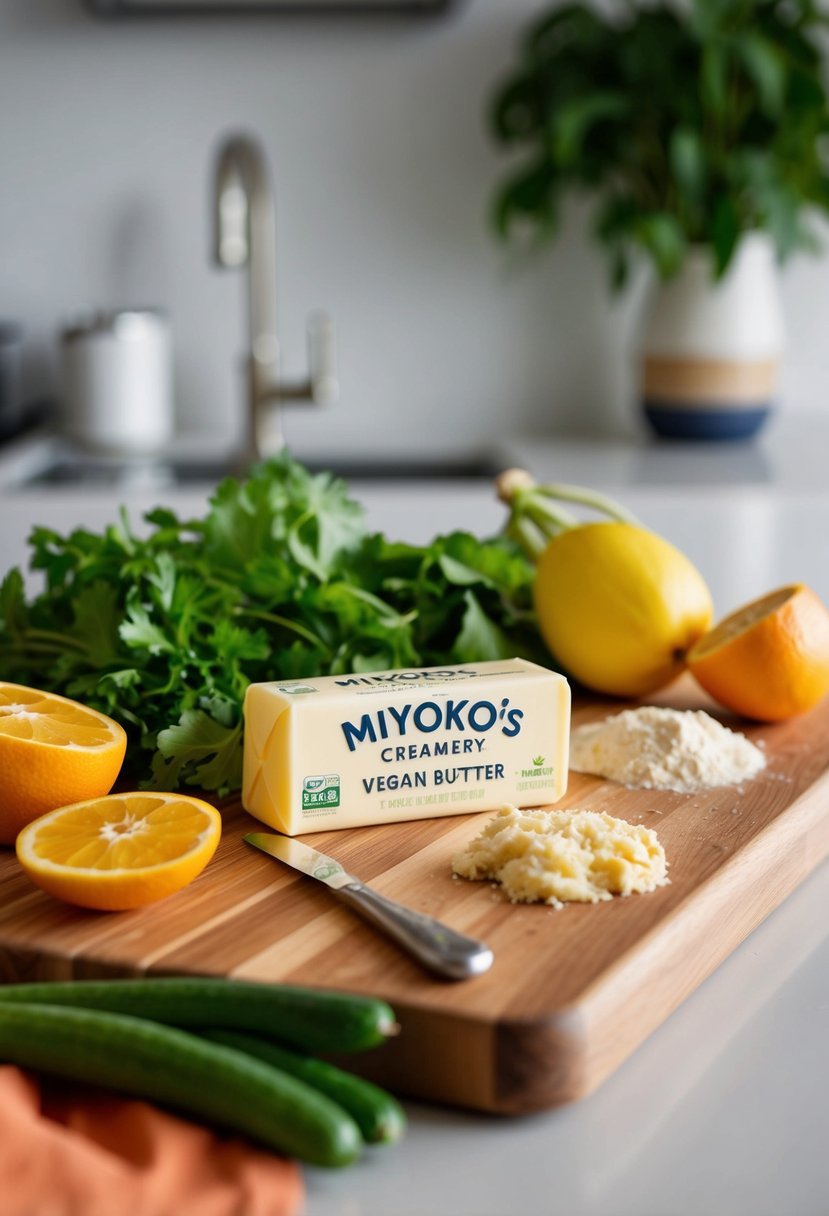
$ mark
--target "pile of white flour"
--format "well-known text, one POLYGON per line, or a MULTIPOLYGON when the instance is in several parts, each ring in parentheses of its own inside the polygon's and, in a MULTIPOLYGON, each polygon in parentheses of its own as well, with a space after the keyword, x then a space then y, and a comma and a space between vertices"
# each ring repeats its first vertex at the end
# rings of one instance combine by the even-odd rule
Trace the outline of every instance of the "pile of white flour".
POLYGON ((766 761, 762 751, 741 734, 728 729, 703 711, 683 711, 650 706, 624 711, 601 722, 577 727, 572 731, 570 743, 570 769, 606 777, 632 788, 666 789, 686 794, 710 788, 737 784, 753 777, 765 767, 766 761))

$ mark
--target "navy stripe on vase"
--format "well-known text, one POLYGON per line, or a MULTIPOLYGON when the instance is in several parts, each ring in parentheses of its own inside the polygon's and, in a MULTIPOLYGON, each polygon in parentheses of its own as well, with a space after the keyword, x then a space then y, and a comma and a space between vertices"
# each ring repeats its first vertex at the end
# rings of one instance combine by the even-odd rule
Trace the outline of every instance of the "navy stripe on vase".
POLYGON ((709 405, 703 408, 681 407, 646 398, 643 403, 644 414, 654 431, 663 437, 703 440, 715 440, 748 438, 759 430, 772 411, 772 405, 768 403, 753 405, 709 405))

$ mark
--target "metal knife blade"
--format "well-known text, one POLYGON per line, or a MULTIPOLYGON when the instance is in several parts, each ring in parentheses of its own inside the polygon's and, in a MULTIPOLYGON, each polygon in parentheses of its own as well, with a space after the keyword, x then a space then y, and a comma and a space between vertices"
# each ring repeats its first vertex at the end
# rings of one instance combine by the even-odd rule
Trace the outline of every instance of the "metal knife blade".
POLYGON ((409 953, 428 969, 443 978, 462 979, 482 974, 489 969, 493 961, 492 951, 483 943, 459 933, 431 917, 400 905, 375 891, 350 874, 335 860, 295 839, 271 833, 255 832, 243 836, 247 843, 328 886, 341 900, 409 953))
POLYGON ((347 874, 341 865, 332 858, 309 847, 296 839, 271 833, 256 832, 245 835, 244 840, 248 843, 299 871, 326 884, 333 890, 337 890, 358 880, 347 874))

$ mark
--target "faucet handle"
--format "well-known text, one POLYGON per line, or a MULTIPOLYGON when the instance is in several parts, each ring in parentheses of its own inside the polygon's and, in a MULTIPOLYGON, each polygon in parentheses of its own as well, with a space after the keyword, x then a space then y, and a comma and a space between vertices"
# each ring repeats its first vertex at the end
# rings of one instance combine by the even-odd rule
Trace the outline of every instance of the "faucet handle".
POLYGON ((307 337, 310 380, 310 395, 315 404, 322 405, 330 405, 337 401, 339 394, 339 385, 337 369, 335 329, 330 316, 326 312, 316 311, 309 316, 307 324, 307 337))
POLYGON ((330 405, 337 401, 339 394, 339 383, 337 375, 335 334, 333 323, 329 315, 320 310, 309 315, 307 326, 307 336, 309 371, 308 378, 300 382, 287 382, 278 377, 272 369, 269 375, 270 384, 259 400, 263 404, 286 404, 311 401, 319 405, 330 405))

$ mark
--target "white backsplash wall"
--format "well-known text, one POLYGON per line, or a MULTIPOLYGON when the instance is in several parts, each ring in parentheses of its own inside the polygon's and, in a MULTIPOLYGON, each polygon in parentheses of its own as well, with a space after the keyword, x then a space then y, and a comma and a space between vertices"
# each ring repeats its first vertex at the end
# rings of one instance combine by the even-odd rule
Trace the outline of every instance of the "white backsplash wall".
MULTIPOLYGON (((569 431, 624 432, 636 424, 627 346, 637 307, 634 296, 613 304, 607 297, 603 262, 586 238, 577 208, 568 219, 567 237, 530 269, 512 270, 486 228, 486 207, 503 167, 486 134, 484 106, 538 0, 466 0, 449 19, 361 18, 186 19, 103 22, 90 17, 79 0, 0 0, 0 316, 23 321, 29 345, 28 386, 31 394, 55 389, 55 337, 60 325, 87 307, 158 303, 171 311, 174 328, 179 426, 215 432, 231 442, 239 432, 242 396, 239 360, 245 337, 243 277, 210 266, 209 181, 213 149, 220 133, 243 128, 259 134, 270 155, 277 196, 280 324, 286 376, 305 373, 305 315, 319 305, 332 312, 339 334, 341 401, 327 410, 290 406, 285 431, 298 453, 478 446, 505 434, 569 431)), ((785 273, 785 302, 790 336, 785 408, 820 408, 829 365, 829 262, 801 260, 785 273)))

